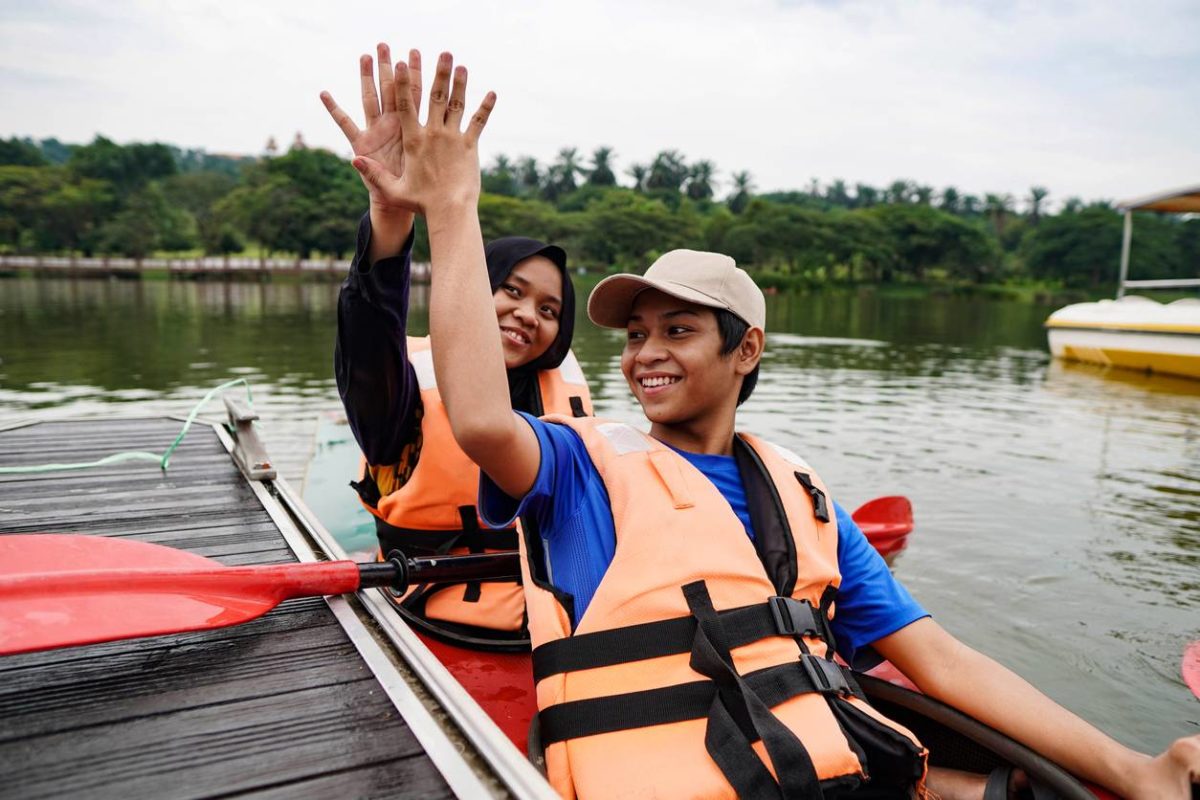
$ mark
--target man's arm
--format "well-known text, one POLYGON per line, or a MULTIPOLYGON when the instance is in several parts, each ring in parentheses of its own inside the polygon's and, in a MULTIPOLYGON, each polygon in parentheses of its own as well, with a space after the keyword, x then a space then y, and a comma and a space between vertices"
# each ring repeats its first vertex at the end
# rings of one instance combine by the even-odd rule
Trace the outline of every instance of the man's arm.
POLYGON ((1189 780, 1200 780, 1200 735, 1178 740, 1163 754, 1154 759, 1125 747, 1048 698, 1018 675, 954 638, 933 620, 925 617, 874 643, 873 647, 912 680, 924 692, 1001 731, 1055 761, 1073 773, 1128 798, 1190 798, 1189 780))
POLYGON ((480 180, 477 144, 496 98, 490 92, 462 132, 467 77, 465 68, 454 69, 449 53, 440 56, 430 94, 428 124, 420 126, 411 97, 410 69, 399 63, 394 71, 397 112, 403 131, 405 170, 399 177, 371 158, 356 158, 353 164, 387 203, 416 208, 424 214, 429 228, 432 264, 430 327, 435 372, 456 440, 462 448, 507 495, 520 498, 533 486, 539 463, 537 436, 512 410, 494 302, 487 276, 478 211, 480 180))
MULTIPOLYGON (((384 42, 377 45, 378 67, 378 86, 377 90, 371 56, 363 53, 359 60, 361 96, 366 128, 361 130, 328 92, 322 92, 320 97, 331 117, 342 131, 356 156, 364 156, 378 162, 399 177, 404 171, 403 131, 398 114, 397 87, 389 48, 384 42)), ((370 201, 371 238, 366 256, 367 267, 372 266, 379 260, 399 254, 412 229, 414 217, 411 209, 385 196, 369 181, 364 178, 370 201)), ((421 64, 419 51, 411 50, 406 71, 410 77, 404 91, 419 112, 421 98, 421 64)))

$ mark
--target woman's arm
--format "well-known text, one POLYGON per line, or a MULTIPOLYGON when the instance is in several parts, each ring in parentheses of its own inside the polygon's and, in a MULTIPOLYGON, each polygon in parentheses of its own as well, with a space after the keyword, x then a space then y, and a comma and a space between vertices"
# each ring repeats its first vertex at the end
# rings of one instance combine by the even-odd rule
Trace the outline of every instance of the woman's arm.
POLYGON ((382 259, 372 264, 366 259, 369 246, 374 239, 370 216, 364 215, 359 227, 356 254, 338 296, 334 370, 339 392, 351 430, 370 465, 394 464, 415 434, 414 412, 419 394, 416 377, 406 353, 406 321, 408 308, 411 235, 397 257, 382 259))
POLYGON ((465 67, 454 69, 451 55, 441 54, 430 91, 428 124, 420 126, 411 97, 411 79, 406 65, 398 64, 395 71, 397 110, 403 132, 405 167, 404 175, 396 175, 371 158, 358 157, 353 164, 386 202, 417 209, 424 214, 429 228, 432 263, 430 326, 435 371, 456 440, 462 448, 507 495, 521 498, 535 481, 540 457, 537 439, 532 430, 512 411, 493 297, 488 279, 478 213, 480 178, 477 144, 496 98, 490 92, 462 131, 467 79, 465 67))
POLYGON ((931 619, 925 617, 874 643, 873 647, 912 680, 924 692, 997 729, 1055 761, 1074 774, 1112 790, 1126 798, 1177 798, 1185 800, 1190 797, 1189 781, 1200 781, 1200 735, 1177 740, 1166 752, 1154 759, 1125 747, 1048 698, 1018 675, 954 638, 931 619))

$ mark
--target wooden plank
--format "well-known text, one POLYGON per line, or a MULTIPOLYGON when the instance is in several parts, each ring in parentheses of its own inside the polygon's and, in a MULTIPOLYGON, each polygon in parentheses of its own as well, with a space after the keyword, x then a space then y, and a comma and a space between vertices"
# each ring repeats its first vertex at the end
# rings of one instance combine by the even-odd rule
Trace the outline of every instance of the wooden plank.
MULTIPOLYGON (((0 783, 5 797, 274 797, 378 796, 447 797, 451 792, 321 598, 291 600, 256 621, 230 628, 0 658, 0 783)), ((53 530, 114 536, 187 549, 229 564, 294 562, 293 554, 209 427, 197 427, 177 453, 166 475, 153 464, 130 463, 97 469, 0 478, 0 534, 53 530)), ((0 463, 87 459, 126 449, 163 449, 180 429, 175 421, 102 421, 32 425, 0 433, 0 463)))

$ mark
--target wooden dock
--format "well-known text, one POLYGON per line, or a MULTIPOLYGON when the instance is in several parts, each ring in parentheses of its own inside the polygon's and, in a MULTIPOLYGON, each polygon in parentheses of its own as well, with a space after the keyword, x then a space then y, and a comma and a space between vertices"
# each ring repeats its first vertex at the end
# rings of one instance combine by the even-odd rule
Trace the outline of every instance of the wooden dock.
MULTIPOLYGON (((476 797, 545 796, 527 766, 512 761, 515 747, 490 758, 462 736, 471 724, 448 722, 437 695, 454 689, 429 689, 413 676, 431 671, 428 664, 405 664, 356 597, 292 600, 256 621, 231 628, 0 657, 0 795, 6 798, 273 797, 476 797)), ((192 551, 230 565, 276 563, 317 558, 303 534, 304 522, 279 498, 290 491, 283 481, 249 481, 231 459, 232 439, 218 426, 194 428, 174 455, 167 473, 140 461, 95 469, 27 475, 0 474, 0 534, 52 532, 124 537, 192 551)), ((179 420, 155 419, 36 423, 0 431, 0 466, 91 460, 122 450, 161 451, 181 429, 179 420)))

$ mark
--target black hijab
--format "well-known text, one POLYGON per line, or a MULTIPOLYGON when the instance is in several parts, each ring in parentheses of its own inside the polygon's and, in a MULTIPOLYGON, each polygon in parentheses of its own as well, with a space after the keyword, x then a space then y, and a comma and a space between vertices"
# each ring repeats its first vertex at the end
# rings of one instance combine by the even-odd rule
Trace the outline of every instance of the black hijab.
POLYGON ((539 371, 558 367, 566 357, 572 341, 575 311, 573 286, 567 271, 567 256, 562 248, 529 237, 502 237, 486 244, 485 253, 491 288, 494 293, 519 263, 533 256, 544 256, 557 266, 562 276, 561 306, 558 333, 546 351, 525 365, 507 370, 511 402, 514 409, 538 415, 543 413, 537 377, 539 371))

